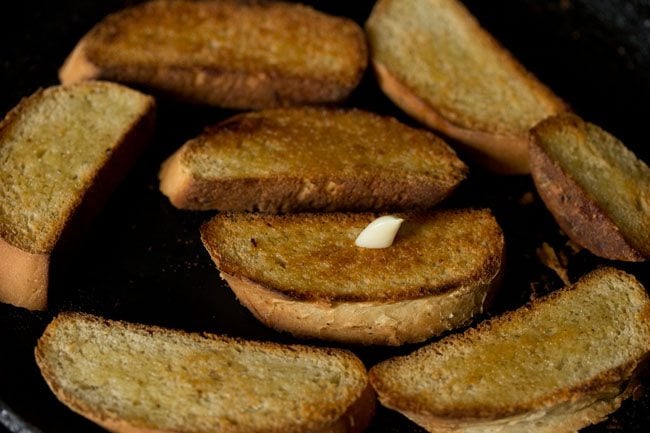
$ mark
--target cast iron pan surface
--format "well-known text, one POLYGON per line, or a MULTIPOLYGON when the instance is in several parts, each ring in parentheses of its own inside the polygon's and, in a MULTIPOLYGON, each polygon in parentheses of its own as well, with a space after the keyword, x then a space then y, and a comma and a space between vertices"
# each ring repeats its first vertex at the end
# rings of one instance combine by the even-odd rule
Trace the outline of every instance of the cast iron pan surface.
MULTIPOLYGON (((113 195, 72 256, 71 265, 53 276, 49 311, 35 313, 0 303, 0 425, 14 432, 87 433, 104 431, 59 403, 43 382, 33 358, 33 346, 47 324, 58 311, 83 311, 112 318, 201 332, 205 331, 258 340, 304 342, 272 331, 257 322, 224 284, 199 239, 198 227, 214 213, 179 211, 158 190, 157 174, 160 163, 186 140, 235 112, 180 104, 159 97, 157 131, 150 147, 113 195)), ((648 1, 552 1, 534 0, 474 1, 465 2, 485 26, 528 67, 571 105, 576 112, 622 139, 639 157, 648 162, 647 132, 650 95, 650 18, 648 1)), ((490 207, 505 231, 508 257, 504 285, 492 309, 474 322, 513 308, 564 285, 554 272, 541 263, 535 251, 545 242, 568 258, 568 271, 571 282, 598 266, 613 265, 635 274, 646 287, 650 287, 650 272, 647 264, 612 263, 583 251, 574 253, 536 193, 530 177, 495 177, 472 165, 469 178, 443 207, 490 207)), ((79 38, 105 15, 135 2, 114 0, 100 2, 77 0, 50 2, 22 0, 0 14, 0 116, 38 88, 57 84, 56 71, 79 38)), ((583 430, 590 433, 615 431, 647 432, 650 425, 650 395, 641 387, 607 421, 583 430)), ((370 70, 346 105, 394 116, 407 124, 418 125, 393 105, 380 91, 370 70)), ((369 432, 422 432, 420 428, 395 412, 380 408, 369 432)), ((318 9, 365 22, 373 2, 330 1, 315 5, 318 9)), ((369 367, 389 357, 408 353, 422 345, 410 345, 402 348, 350 347, 369 367)), ((309 344, 335 346, 314 341, 309 344)))

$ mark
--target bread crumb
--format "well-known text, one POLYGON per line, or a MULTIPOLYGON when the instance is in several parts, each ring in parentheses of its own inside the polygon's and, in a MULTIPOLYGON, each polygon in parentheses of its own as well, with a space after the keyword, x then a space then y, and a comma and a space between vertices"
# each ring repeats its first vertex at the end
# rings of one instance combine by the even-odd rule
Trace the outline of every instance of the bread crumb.
POLYGON ((534 203, 534 196, 532 192, 529 191, 525 193, 519 198, 518 203, 521 205, 530 205, 534 203))
POLYGON ((570 283, 566 267, 568 261, 565 254, 561 254, 561 259, 556 252, 548 243, 544 242, 541 247, 536 250, 537 257, 541 262, 543 264, 554 271, 563 282, 568 286, 570 283))
POLYGON ((642 399, 646 393, 646 391, 645 387, 641 384, 637 384, 634 388, 632 392, 632 397, 634 401, 637 401, 642 399))
POLYGON ((568 240, 566 244, 566 246, 570 249, 572 254, 574 255, 578 253, 584 249, 579 245, 574 242, 575 241, 569 240, 568 240))

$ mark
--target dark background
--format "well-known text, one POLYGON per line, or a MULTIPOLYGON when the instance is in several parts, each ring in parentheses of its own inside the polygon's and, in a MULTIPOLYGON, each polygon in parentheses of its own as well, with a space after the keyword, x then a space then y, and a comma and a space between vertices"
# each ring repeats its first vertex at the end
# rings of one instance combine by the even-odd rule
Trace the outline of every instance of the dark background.
MULTIPOLYGON (((175 210, 158 191, 157 172, 161 161, 188 139, 234 112, 179 104, 159 98, 157 134, 150 147, 115 193, 73 256, 72 264, 53 276, 49 312, 31 312, 0 303, 0 422, 15 431, 42 431, 48 433, 99 432, 103 430, 62 406, 47 389, 33 360, 33 345, 52 316, 62 310, 79 310, 110 317, 195 331, 207 331, 261 340, 296 342, 294 338, 268 330, 240 306, 217 272, 198 239, 198 226, 212 215, 175 210)), ((566 100, 579 114, 618 136, 647 163, 650 155, 647 136, 650 89, 650 1, 595 0, 553 1, 514 0, 492 1, 465 1, 483 24, 534 73, 566 100)), ((563 286, 559 278, 539 261, 536 251, 545 241, 566 259, 571 280, 600 265, 613 265, 635 274, 649 288, 650 274, 647 264, 612 263, 582 251, 574 253, 539 199, 529 177, 495 177, 472 165, 470 177, 444 207, 491 207, 504 230, 508 249, 508 266, 504 284, 493 308, 478 320, 518 306, 535 297, 563 286), (532 193, 532 203, 521 198, 527 193, 532 193)), ((53 2, 26 0, 0 11, 0 116, 38 88, 57 84, 57 70, 78 39, 105 15, 133 2, 68 0, 53 2)), ((650 425, 650 395, 639 388, 636 400, 629 400, 608 421, 584 430, 591 433, 612 431, 647 432, 650 425)), ((370 70, 346 105, 392 115, 411 125, 416 125, 381 94, 370 70)), ((314 3, 318 9, 364 22, 374 2, 349 0, 314 3)), ((422 431, 400 415, 380 408, 369 432, 417 432, 422 431)), ((386 358, 414 350, 419 344, 398 348, 351 347, 369 367, 386 358)))

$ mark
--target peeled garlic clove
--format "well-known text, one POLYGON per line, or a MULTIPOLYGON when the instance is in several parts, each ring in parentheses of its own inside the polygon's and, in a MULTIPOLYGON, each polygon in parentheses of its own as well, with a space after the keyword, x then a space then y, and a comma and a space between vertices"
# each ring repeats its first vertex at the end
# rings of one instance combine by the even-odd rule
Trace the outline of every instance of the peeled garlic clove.
POLYGON ((394 239, 404 219, 390 215, 386 215, 378 218, 373 221, 360 233, 355 242, 355 245, 359 247, 374 249, 386 248, 392 245, 394 239))

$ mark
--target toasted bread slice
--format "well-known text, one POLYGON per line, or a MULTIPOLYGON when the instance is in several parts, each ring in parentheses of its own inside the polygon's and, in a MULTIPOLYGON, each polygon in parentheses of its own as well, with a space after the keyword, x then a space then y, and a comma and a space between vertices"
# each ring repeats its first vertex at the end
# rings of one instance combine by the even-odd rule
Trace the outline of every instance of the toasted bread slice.
POLYGON ((136 433, 191 433, 225 432, 234 433, 275 432, 353 433, 363 431, 373 416, 375 401, 364 366, 358 358, 348 351, 247 341, 207 334, 192 334, 149 326, 106 320, 92 316, 75 313, 58 315, 46 329, 36 348, 36 360, 47 383, 58 398, 71 409, 113 432, 136 433))
POLYGON ((538 192, 562 229, 573 241, 599 256, 615 260, 640 261, 650 258, 650 168, 630 151, 617 139, 597 126, 584 121, 575 115, 565 114, 545 120, 533 129, 530 147, 532 174, 538 192))
POLYGON ((278 216, 262 214, 219 214, 201 228, 202 240, 221 273, 239 299, 257 318, 268 326, 300 336, 354 343, 396 345, 424 340, 441 332, 467 324, 475 314, 480 313, 499 281, 503 258, 504 241, 501 229, 488 210, 467 210, 401 214, 405 220, 392 246, 384 249, 366 249, 355 246, 355 238, 377 216, 372 214, 297 214, 278 216))
POLYGON ((214 1, 160 0, 137 5, 108 16, 83 37, 66 61, 59 73, 62 83, 91 79, 106 79, 135 84, 188 101, 238 109, 317 103, 337 102, 344 99, 356 87, 367 65, 367 51, 364 33, 358 25, 349 19, 330 16, 303 5, 279 2, 226 0, 214 1))
POLYGON ((480 163, 499 173, 521 174, 529 171, 527 149, 529 129, 544 118, 567 109, 566 105, 522 66, 490 35, 485 31, 461 3, 455 0, 379 0, 366 24, 372 59, 382 90, 402 109, 420 121, 464 143, 480 163))
POLYGON ((80 223, 87 221, 107 196, 110 190, 127 170, 146 142, 153 128, 154 99, 141 93, 113 83, 93 82, 69 86, 58 86, 42 90, 23 100, 7 115, 0 126, 0 301, 31 309, 43 309, 46 305, 50 257, 56 246, 68 239, 80 223))
POLYGON ((408 127, 393 119, 357 110, 335 110, 311 108, 267 110, 235 116, 187 143, 162 165, 160 189, 176 207, 187 209, 256 210, 275 213, 303 210, 363 210, 428 208, 447 197, 465 177, 466 167, 443 141, 427 132, 408 127))
POLYGON ((385 406, 399 411, 431 432, 528 432, 569 433, 601 420, 619 407, 623 399, 627 397, 637 369, 650 352, 650 300, 643 287, 633 276, 611 268, 605 268, 586 275, 574 285, 534 301, 529 305, 486 322, 462 334, 452 335, 404 357, 392 358, 372 368, 370 374, 371 382, 385 406))

